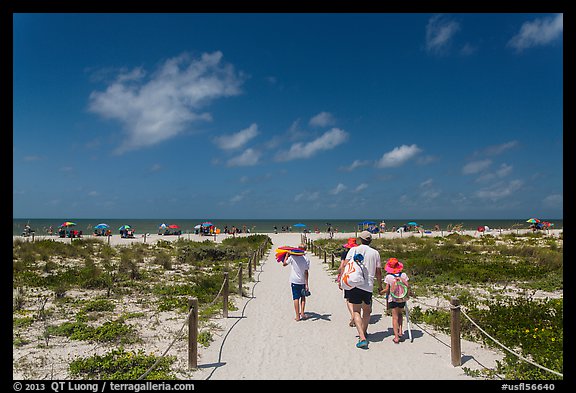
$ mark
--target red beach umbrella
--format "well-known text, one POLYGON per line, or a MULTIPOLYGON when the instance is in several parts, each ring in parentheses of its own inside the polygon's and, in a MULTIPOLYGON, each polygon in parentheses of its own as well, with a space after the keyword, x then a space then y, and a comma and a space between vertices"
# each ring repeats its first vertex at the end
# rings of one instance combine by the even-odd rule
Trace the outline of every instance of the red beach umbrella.
POLYGON ((168 228, 173 229, 178 229, 181 227, 175 224, 170 224, 168 227, 168 228))

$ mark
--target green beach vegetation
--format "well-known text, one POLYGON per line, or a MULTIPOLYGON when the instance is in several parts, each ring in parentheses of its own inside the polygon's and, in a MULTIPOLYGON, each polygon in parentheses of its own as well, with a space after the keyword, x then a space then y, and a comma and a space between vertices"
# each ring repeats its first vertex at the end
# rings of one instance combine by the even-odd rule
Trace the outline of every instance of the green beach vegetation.
MULTIPOLYGON (((478 237, 453 233, 444 237, 412 237, 389 239, 374 239, 371 245, 379 250, 383 263, 390 257, 395 257, 404 263, 404 270, 409 276, 414 296, 411 301, 411 320, 415 323, 425 323, 449 334, 450 328, 450 312, 448 307, 434 307, 432 302, 423 299, 442 299, 447 301, 456 296, 469 317, 488 334, 513 351, 546 368, 563 373, 563 238, 550 237, 539 233, 503 235, 499 236, 485 235, 478 237), (420 299, 433 307, 423 307, 418 303, 420 299), (537 297, 540 290, 551 296, 537 297)), ((483 371, 483 376, 488 378, 498 375, 506 379, 527 380, 553 380, 561 377, 525 362, 507 351, 503 351, 505 355, 502 362, 498 362, 495 370, 483 371)), ((461 337, 485 344, 490 347, 501 349, 495 342, 486 336, 466 318, 461 317, 461 337)), ((314 242, 322 249, 339 256, 342 249, 342 240, 327 239, 314 242)))
MULTIPOLYGON (((211 241, 197 242, 180 239, 174 242, 160 241, 155 244, 134 243, 128 246, 112 247, 97 239, 79 239, 69 243, 47 240, 32 242, 16 240, 13 245, 13 346, 20 348, 27 346, 49 348, 56 345, 58 337, 107 348, 106 353, 73 359, 69 365, 69 373, 73 378, 88 379, 136 379, 154 363, 159 362, 146 379, 175 379, 174 368, 175 356, 168 356, 161 359, 153 353, 146 353, 141 348, 147 339, 141 330, 142 324, 153 330, 158 330, 161 324, 170 321, 179 326, 184 322, 188 313, 188 298, 197 297, 199 305, 199 345, 209 345, 215 325, 209 320, 222 310, 223 302, 219 295, 225 272, 229 272, 229 285, 231 292, 236 293, 239 285, 238 266, 243 265, 242 283, 249 283, 247 264, 260 246, 270 247, 268 235, 252 235, 247 237, 229 238, 217 244, 211 241)), ((24 358, 14 362, 14 367, 33 367, 24 358)), ((228 309, 235 310, 234 297, 229 298, 228 309)))

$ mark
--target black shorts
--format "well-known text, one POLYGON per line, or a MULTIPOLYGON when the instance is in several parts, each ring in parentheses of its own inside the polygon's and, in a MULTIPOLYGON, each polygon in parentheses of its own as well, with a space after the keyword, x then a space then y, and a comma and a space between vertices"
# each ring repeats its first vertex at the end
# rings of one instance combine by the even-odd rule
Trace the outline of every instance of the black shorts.
POLYGON ((388 309, 399 308, 404 308, 405 304, 405 302, 401 302, 389 301, 388 304, 388 309))
POLYGON ((349 290, 344 289, 343 292, 344 290, 344 297, 345 299, 349 299, 349 290))
POLYGON ((349 303, 354 304, 361 304, 362 302, 366 304, 367 305, 371 305, 372 295, 372 293, 363 290, 358 288, 352 288, 352 289, 348 291, 348 299, 349 303))

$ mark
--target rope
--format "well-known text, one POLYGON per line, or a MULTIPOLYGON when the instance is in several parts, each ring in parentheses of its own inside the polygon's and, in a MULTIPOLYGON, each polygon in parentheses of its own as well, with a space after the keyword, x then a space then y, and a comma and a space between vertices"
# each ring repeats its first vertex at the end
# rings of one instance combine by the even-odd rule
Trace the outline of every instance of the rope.
POLYGON ((486 332, 479 326, 461 309, 463 315, 475 326, 483 333, 503 348, 512 354, 525 361, 531 364, 544 370, 559 376, 563 378, 563 374, 547 368, 536 363, 514 352, 510 349, 505 346, 486 332))
MULTIPOLYGON (((533 365, 563 378, 563 374, 553 370, 549 369, 530 360, 515 352, 508 348, 497 340, 491 336, 473 321, 463 310, 460 305, 456 306, 450 304, 448 309, 460 309, 463 315, 475 326, 484 334, 504 349, 519 358, 533 365)), ((435 306, 426 304, 419 301, 413 298, 413 300, 429 308, 434 308, 443 310, 447 309, 445 307, 435 306)), ((374 299, 383 306, 385 304, 378 300, 378 296, 375 296, 374 299)), ((322 247, 318 247, 319 251, 323 251, 322 247)))
MULTIPOLYGON (((563 378, 563 374, 553 370, 547 368, 532 361, 513 351, 504 345, 496 339, 490 335, 469 317, 461 306, 455 306, 450 303, 449 309, 460 309, 463 315, 476 327, 484 334, 505 350, 519 358, 531 364, 544 370, 559 376, 563 378)), ((410 299, 417 302, 430 308, 434 308, 443 310, 447 309, 445 307, 435 306, 426 304, 419 301, 415 299, 410 299)))
MULTIPOLYGON (((191 315, 194 310, 191 308, 183 323, 179 331, 173 340, 162 354, 162 355, 157 358, 157 360, 136 380, 140 380, 146 377, 159 363, 166 355, 172 347, 177 340, 181 337, 183 330, 187 323, 191 315)), ((216 301, 221 294, 225 284, 225 280, 223 280, 222 286, 212 302, 208 304, 208 307, 212 306, 216 301)), ((236 276, 234 280, 238 277, 240 272, 240 268, 239 268, 236 276)), ((243 316, 244 311, 243 309, 242 316, 243 316)), ((245 304, 244 308, 247 306, 245 304)))

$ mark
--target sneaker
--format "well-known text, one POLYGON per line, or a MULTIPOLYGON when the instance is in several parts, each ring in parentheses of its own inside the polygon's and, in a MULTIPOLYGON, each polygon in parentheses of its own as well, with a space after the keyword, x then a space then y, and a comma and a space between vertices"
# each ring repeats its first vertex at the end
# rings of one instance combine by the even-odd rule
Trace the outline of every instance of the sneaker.
POLYGON ((368 348, 368 341, 366 340, 362 340, 360 341, 356 344, 357 349, 358 348, 368 348))

